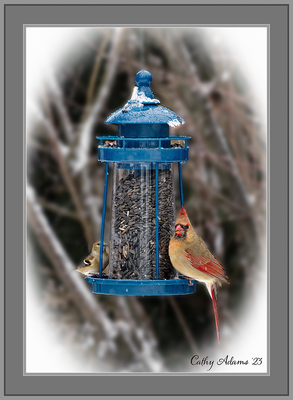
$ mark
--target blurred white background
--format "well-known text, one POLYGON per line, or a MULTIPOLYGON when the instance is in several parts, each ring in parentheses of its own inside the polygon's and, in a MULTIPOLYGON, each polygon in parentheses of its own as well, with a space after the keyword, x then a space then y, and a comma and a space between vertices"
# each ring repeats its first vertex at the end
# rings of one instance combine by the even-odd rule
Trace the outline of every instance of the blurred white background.
MULTIPOLYGON (((62 333, 42 308, 42 304, 38 303, 34 295, 33 277, 26 275, 26 373, 33 373, 87 373, 94 372, 90 365, 86 365, 65 349, 58 339, 62 333)), ((267 76, 268 72, 267 57, 267 38, 268 32, 266 27, 217 27, 204 27, 208 32, 218 49, 228 49, 253 88, 254 100, 262 120, 263 132, 266 133, 267 119, 267 76)), ((262 373, 267 372, 267 275, 266 260, 263 261, 264 268, 259 272, 259 288, 247 312, 243 317, 242 331, 237 333, 235 340, 226 345, 214 349, 213 353, 209 354, 209 359, 216 359, 228 355, 240 360, 250 359, 250 366, 225 366, 215 367, 209 373, 215 372, 230 373, 262 373), (252 357, 260 357, 264 360, 261 366, 252 366, 252 357)), ((26 75, 26 126, 30 126, 30 110, 35 107, 38 95, 48 75, 54 73, 58 61, 63 58, 64 50, 77 39, 83 30, 88 30, 88 27, 27 27, 25 32, 26 36, 26 63, 25 67, 26 75)), ((34 257, 32 248, 27 254, 27 263, 33 263, 34 257)), ((191 368, 189 372, 198 373, 206 372, 205 368, 191 368)))

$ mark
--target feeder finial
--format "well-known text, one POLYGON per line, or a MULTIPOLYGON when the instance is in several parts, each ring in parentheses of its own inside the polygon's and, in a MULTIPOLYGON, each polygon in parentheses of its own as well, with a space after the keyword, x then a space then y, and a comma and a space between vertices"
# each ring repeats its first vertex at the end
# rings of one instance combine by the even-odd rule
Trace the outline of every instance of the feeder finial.
MULTIPOLYGON (((119 136, 135 136, 140 135, 137 131, 135 135, 128 130, 130 130, 129 125, 151 125, 155 124, 166 125, 173 127, 184 124, 184 120, 175 113, 171 109, 161 106, 159 100, 155 99, 150 86, 152 82, 152 74, 146 70, 141 70, 136 74, 135 81, 136 85, 133 90, 130 100, 125 104, 123 108, 117 110, 108 117, 105 122, 108 123, 118 124, 121 128, 119 136)), ((159 135, 168 136, 168 131, 165 135, 157 130, 157 138, 159 135)))
POLYGON ((142 70, 137 73, 135 78, 135 82, 139 87, 142 86, 150 86, 150 85, 152 81, 152 77, 151 73, 146 70, 142 70))

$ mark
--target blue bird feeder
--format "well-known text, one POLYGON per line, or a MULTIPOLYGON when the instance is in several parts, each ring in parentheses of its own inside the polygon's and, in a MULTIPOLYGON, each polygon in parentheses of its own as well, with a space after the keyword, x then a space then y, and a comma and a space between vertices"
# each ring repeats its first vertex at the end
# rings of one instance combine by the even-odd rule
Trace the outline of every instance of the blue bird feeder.
POLYGON ((142 70, 135 76, 136 85, 131 98, 126 105, 109 116, 104 122, 118 124, 118 136, 101 136, 96 138, 101 142, 98 148, 98 160, 105 163, 105 175, 101 235, 101 242, 103 244, 109 169, 109 163, 113 163, 109 274, 102 275, 103 246, 101 244, 99 278, 87 277, 87 281, 91 283, 93 293, 116 295, 135 295, 139 296, 191 294, 195 292, 195 281, 181 278, 171 264, 168 254, 169 241, 174 232, 175 216, 175 195, 173 179, 173 165, 177 162, 179 171, 179 182, 181 205, 183 201, 181 164, 188 160, 188 150, 187 141, 191 137, 169 137, 169 128, 183 124, 184 120, 171 110, 160 105, 160 101, 154 98, 150 85, 153 77, 148 71, 142 70), (178 144, 179 140, 185 144, 178 144))

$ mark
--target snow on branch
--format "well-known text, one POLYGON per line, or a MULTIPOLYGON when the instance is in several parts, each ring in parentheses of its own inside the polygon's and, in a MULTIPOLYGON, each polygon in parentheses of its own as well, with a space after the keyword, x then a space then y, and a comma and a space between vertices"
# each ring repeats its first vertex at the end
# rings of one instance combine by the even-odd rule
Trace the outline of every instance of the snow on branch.
POLYGON ((34 189, 28 185, 26 190, 27 194, 27 204, 28 222, 31 226, 41 247, 52 263, 58 275, 71 294, 73 300, 83 316, 101 329, 102 329, 106 338, 113 340, 117 334, 116 329, 101 307, 88 290, 81 279, 74 271, 74 265, 64 250, 61 244, 48 222, 41 207, 37 202, 35 195, 34 189))
POLYGON ((55 76, 51 70, 47 77, 47 83, 53 100, 59 115, 64 131, 67 141, 70 146, 74 138, 74 128, 72 123, 69 117, 68 112, 66 108, 62 92, 58 83, 55 76))
POLYGON ((103 338, 98 348, 98 353, 102 358, 107 352, 116 353, 117 351, 116 340, 119 334, 131 353, 132 357, 135 362, 139 361, 144 370, 155 372, 162 371, 162 361, 156 349, 157 342, 147 327, 137 329, 125 299, 117 298, 117 308, 120 312, 121 318, 115 321, 110 319, 97 300, 88 290, 83 281, 74 270, 74 266, 47 220, 43 212, 42 208, 37 201, 34 190, 29 184, 26 191, 27 193, 27 205, 28 223, 32 228, 41 247, 48 258, 52 263, 60 279, 67 288, 72 299, 83 316, 99 329, 103 331, 103 338))
POLYGON ((74 161, 72 165, 75 173, 78 173, 85 168, 87 164, 91 141, 91 137, 95 123, 96 122, 109 95, 110 95, 112 86, 114 82, 114 78, 119 59, 119 54, 118 50, 123 30, 123 28, 115 28, 112 42, 112 46, 106 70, 106 75, 100 91, 97 97, 91 106, 88 104, 87 110, 87 114, 79 130, 79 138, 74 161))

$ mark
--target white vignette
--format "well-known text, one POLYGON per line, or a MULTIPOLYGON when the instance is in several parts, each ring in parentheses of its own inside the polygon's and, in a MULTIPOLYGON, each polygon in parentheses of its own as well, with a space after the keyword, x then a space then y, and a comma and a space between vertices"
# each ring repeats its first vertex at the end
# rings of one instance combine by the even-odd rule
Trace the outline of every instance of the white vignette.
MULTIPOLYGON (((49 330, 46 322, 41 323, 35 316, 42 315, 42 309, 36 304, 34 295, 29 296, 33 291, 33 287, 24 266, 24 317, 25 321, 24 344, 24 375, 53 374, 82 374, 91 375, 92 371, 76 361, 74 354, 70 354, 58 341, 57 336, 49 330), (62 353, 63 366, 59 365, 62 353), (42 349, 42 354, 39 353, 40 345, 42 349), (54 354, 58 354, 57 361, 54 354)), ((268 58, 269 26, 207 26, 195 25, 197 27, 216 32, 221 31, 221 35, 228 49, 235 54, 235 60, 248 80, 254 96, 254 103, 259 105, 258 113, 263 127, 262 132, 269 138, 268 110, 269 106, 268 95, 268 79, 269 69, 268 58)), ((242 320, 242 326, 248 327, 229 346, 221 347, 221 351, 208 358, 215 360, 228 355, 241 360, 249 359, 251 364, 251 357, 263 357, 265 361, 261 368, 242 366, 225 366, 215 367, 206 375, 221 374, 244 375, 265 374, 269 372, 269 354, 268 345, 269 337, 268 324, 269 310, 268 281, 269 271, 266 250, 263 261, 262 286, 259 290, 259 298, 255 298, 254 319, 252 314, 247 314, 242 320), (254 347, 247 356, 247 348, 242 344, 247 343, 255 343, 254 347), (231 352, 231 348, 237 348, 237 354, 231 352), (256 337, 259 341, 255 342, 256 337)), ((34 102, 40 86, 45 78, 47 73, 51 73, 55 61, 62 57, 62 52, 65 46, 73 42, 74 38, 80 34, 80 29, 87 30, 95 26, 24 26, 25 36, 25 72, 24 76, 26 87, 25 102, 27 111, 30 104, 34 102)), ((206 369, 198 367, 192 371, 171 373, 167 375, 202 375, 206 373, 206 369)), ((269 140, 267 141, 267 176, 269 177, 269 140)), ((28 251, 24 259, 28 262, 33 262, 33 253, 28 251)), ((30 123, 30 116, 26 111, 25 120, 26 133, 30 123)), ((267 220, 267 230, 265 250, 269 239, 269 220, 267 220)), ((26 182, 26 165, 24 165, 24 182, 26 182)), ((269 178, 267 178, 266 190, 268 194, 269 178)), ((267 196, 266 210, 268 210, 269 200, 267 196)), ((29 249, 25 239, 25 249, 29 249)), ((150 375, 147 373, 140 373, 139 375, 150 375)), ((96 370, 93 375, 97 374, 96 370)))

